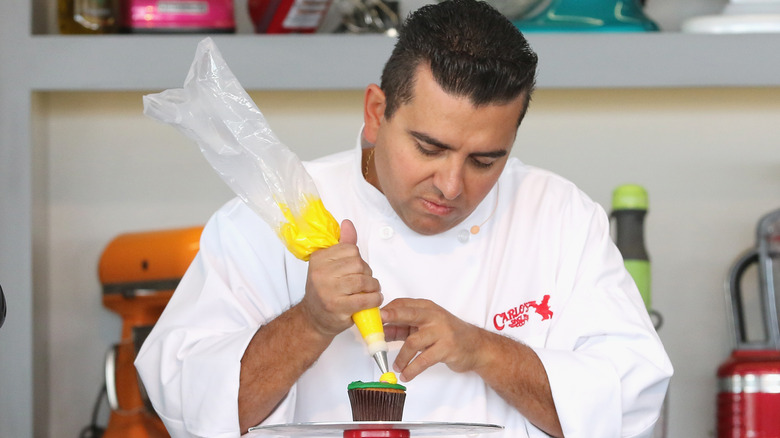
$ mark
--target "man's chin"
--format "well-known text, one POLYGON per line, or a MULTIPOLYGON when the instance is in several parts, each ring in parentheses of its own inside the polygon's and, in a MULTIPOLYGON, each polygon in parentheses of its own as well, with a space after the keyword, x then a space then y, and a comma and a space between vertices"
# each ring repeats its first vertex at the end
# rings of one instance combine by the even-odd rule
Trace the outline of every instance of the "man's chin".
POLYGON ((419 234, 428 236, 440 234, 445 232, 451 229, 458 224, 454 224, 446 223, 439 221, 421 221, 412 223, 404 221, 408 227, 414 231, 419 234))

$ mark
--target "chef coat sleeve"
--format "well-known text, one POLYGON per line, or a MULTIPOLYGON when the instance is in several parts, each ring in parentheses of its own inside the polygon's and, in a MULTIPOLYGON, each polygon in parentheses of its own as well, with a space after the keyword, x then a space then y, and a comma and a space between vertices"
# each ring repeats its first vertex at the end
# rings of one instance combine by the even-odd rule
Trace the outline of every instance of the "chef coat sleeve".
MULTIPOLYGON (((240 203, 233 201, 215 214, 205 227, 201 237, 200 250, 178 286, 169 303, 139 352, 135 364, 152 404, 173 437, 238 437, 240 433, 237 403, 241 360, 246 347, 259 327, 291 306, 291 302, 286 281, 284 250, 272 232, 262 232, 267 226, 240 203)), ((265 422, 273 423, 290 422, 295 396, 295 387, 265 422)))
POLYGON ((591 211, 590 217, 568 212, 572 233, 561 241, 562 258, 556 285, 555 295, 561 298, 544 347, 535 349, 545 368, 565 437, 628 437, 649 436, 658 417, 672 372, 672 366, 652 324, 637 288, 609 234, 609 222, 605 212, 598 204, 583 201, 582 211, 591 211))

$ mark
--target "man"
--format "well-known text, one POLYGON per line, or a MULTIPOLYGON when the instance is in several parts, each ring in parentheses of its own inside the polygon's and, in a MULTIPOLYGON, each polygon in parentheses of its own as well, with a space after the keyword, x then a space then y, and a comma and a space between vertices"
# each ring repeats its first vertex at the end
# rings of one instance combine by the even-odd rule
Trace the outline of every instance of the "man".
POLYGON ((379 374, 350 318, 355 311, 381 305, 392 365, 408 388, 404 420, 493 423, 505 426, 504 437, 541 436, 605 437, 650 435, 673 371, 634 285, 610 239, 606 213, 568 181, 508 157, 534 88, 536 56, 512 24, 482 1, 450 0, 419 9, 405 21, 396 47, 383 72, 381 86, 369 85, 365 92, 363 129, 356 149, 305 164, 325 204, 343 226, 339 244, 314 252, 308 264, 292 257, 271 229, 241 201, 233 200, 217 212, 204 229, 200 251, 138 357, 137 364, 153 404, 173 436, 236 436, 257 424, 351 420, 346 386, 352 380, 378 380, 379 374))

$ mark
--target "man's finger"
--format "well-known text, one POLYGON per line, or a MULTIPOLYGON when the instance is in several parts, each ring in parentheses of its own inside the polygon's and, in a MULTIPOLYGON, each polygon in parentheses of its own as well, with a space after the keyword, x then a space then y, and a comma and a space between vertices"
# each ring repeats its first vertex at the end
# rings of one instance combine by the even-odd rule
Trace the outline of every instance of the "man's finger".
POLYGON ((426 315, 430 315, 429 306, 430 301, 422 299, 399 298, 392 301, 382 308, 382 317, 384 322, 400 325, 406 325, 419 327, 427 320, 426 315))
POLYGON ((391 325, 389 324, 384 326, 386 341, 395 341, 404 340, 413 332, 411 326, 401 325, 391 325))
MULTIPOLYGON (((400 374, 401 381, 408 382, 433 365, 441 361, 437 356, 435 346, 430 346, 417 354, 416 350, 411 352, 412 356, 408 362, 404 357, 403 361, 406 364, 402 365, 397 358, 393 365, 394 369, 400 374)), ((399 357, 401 357, 401 352, 399 352, 399 357)), ((410 352, 406 352, 405 356, 410 352)))
POLYGON ((357 233, 353 223, 350 220, 346 219, 342 221, 341 226, 339 242, 344 243, 357 244, 357 233))

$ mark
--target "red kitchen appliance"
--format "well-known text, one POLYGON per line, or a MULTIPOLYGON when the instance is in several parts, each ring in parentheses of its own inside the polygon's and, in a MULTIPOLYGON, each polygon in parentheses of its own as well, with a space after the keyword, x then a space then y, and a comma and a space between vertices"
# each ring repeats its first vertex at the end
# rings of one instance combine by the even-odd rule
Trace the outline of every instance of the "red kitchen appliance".
POLYGON ((331 0, 248 0, 247 7, 256 33, 273 34, 296 33, 313 33, 317 31, 331 5, 331 0))
POLYGON ((232 0, 122 0, 120 4, 121 11, 120 16, 121 30, 134 33, 235 33, 234 5, 232 0))
POLYGON ((138 376, 133 362, 140 347, 163 311, 180 279, 199 250, 199 243, 202 227, 187 228, 122 234, 113 239, 105 248, 100 258, 98 271, 103 290, 102 300, 105 307, 121 316, 122 320, 121 340, 107 352, 105 365, 106 393, 112 411, 103 438, 160 438, 169 436, 162 422, 153 410, 138 376))
POLYGON ((764 216, 759 222, 757 228, 757 246, 748 251, 735 262, 730 272, 727 287, 735 334, 735 348, 731 355, 717 370, 719 389, 717 396, 717 438, 780 437, 780 329, 778 325, 777 291, 780 274, 780 209, 764 216), (746 303, 741 287, 744 274, 753 264, 757 264, 760 304, 762 313, 763 333, 760 339, 749 339, 745 313, 746 303))

